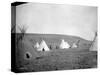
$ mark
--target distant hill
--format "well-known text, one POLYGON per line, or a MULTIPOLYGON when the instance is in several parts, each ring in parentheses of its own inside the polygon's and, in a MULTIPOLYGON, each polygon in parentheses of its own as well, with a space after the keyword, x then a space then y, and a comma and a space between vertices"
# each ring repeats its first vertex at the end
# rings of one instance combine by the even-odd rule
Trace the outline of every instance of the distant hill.
MULTIPOLYGON (((31 36, 35 35, 33 36, 43 37, 47 37, 45 38, 49 37, 47 38, 55 37, 64 39, 65 38, 63 37, 68 38, 66 37, 73 38, 71 37, 81 39, 91 42, 92 41, 90 41, 78 36, 67 35, 59 34, 41 34, 33 33, 35 34, 30 33, 26 33, 26 35, 33 35, 31 36)), ((21 33, 16 33, 19 34, 21 33)))
MULTIPOLYGON (((32 34, 28 33, 30 34, 26 33, 25 35, 25 39, 26 37, 31 43, 35 44, 36 42, 40 42, 39 43, 43 40, 45 40, 48 45, 60 45, 61 41, 61 39, 63 39, 69 43, 71 45, 79 40, 80 40, 79 45, 79 47, 85 48, 89 48, 91 43, 91 41, 83 39, 83 38, 75 36, 68 35, 64 35, 60 34, 62 35, 58 34, 32 34)), ((20 35, 20 33, 16 33, 19 35, 20 35)))

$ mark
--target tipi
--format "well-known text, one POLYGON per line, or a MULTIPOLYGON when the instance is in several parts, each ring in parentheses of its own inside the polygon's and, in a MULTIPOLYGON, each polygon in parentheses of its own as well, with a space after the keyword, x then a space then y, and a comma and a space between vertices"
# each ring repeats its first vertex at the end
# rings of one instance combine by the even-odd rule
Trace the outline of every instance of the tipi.
POLYGON ((70 45, 66 42, 65 42, 63 38, 60 45, 60 49, 65 49, 70 48, 70 45))
POLYGON ((72 48, 76 48, 79 47, 75 44, 77 43, 73 43, 72 48))
POLYGON ((92 51, 96 51, 98 48, 98 43, 97 39, 98 41, 97 35, 97 31, 95 34, 94 40, 92 42, 89 50, 92 51))
POLYGON ((72 44, 72 48, 78 48, 80 40, 76 41, 78 42, 72 44))
POLYGON ((50 50, 47 45, 45 41, 43 39, 40 44, 39 48, 36 49, 39 51, 50 51, 50 50))
POLYGON ((34 48, 39 48, 39 43, 37 41, 36 44, 35 43, 34 48))

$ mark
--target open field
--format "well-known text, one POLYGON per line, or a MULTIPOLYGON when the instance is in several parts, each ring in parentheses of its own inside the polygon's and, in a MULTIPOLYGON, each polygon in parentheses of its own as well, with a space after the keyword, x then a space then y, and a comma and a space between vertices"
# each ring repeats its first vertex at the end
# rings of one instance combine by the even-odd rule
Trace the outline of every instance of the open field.
MULTIPOLYGON (((61 70, 65 70, 78 69, 95 68, 97 67, 97 51, 89 51, 89 49, 91 41, 85 40, 79 37, 71 36, 60 35, 46 34, 48 35, 44 34, 25 34, 25 35, 22 41, 19 41, 16 48, 16 60, 14 61, 16 61, 15 65, 16 63, 15 69, 16 67, 16 72, 31 72, 44 71, 61 70), (51 45, 53 46, 51 50, 47 52, 41 52, 37 51, 34 47, 35 43, 38 42, 40 43, 42 39, 45 40, 49 48, 50 44, 51 45), (79 47, 77 48, 61 49, 55 47, 58 46, 59 46, 61 41, 61 39, 65 39, 65 41, 66 41, 71 45, 73 44, 71 43, 78 41, 76 40, 80 40, 79 47), (29 57, 27 59, 26 54, 29 53, 29 57)), ((17 37, 21 36, 19 35, 21 34, 17 34, 17 37)))

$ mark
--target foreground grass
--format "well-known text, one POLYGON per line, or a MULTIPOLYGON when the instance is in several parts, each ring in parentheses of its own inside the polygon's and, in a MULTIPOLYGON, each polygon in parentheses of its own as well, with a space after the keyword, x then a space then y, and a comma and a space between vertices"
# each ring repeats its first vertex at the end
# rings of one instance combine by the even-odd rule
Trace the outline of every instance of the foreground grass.
POLYGON ((56 51, 48 53, 45 53, 40 56, 35 57, 35 58, 28 61, 27 59, 27 61, 23 61, 23 64, 18 68, 19 72, 25 72, 30 71, 28 72, 33 71, 45 71, 60 70, 64 70, 77 69, 81 69, 92 68, 96 68, 97 66, 97 54, 96 52, 82 51, 78 51, 76 52, 72 51, 68 51, 62 50, 64 51, 56 51))

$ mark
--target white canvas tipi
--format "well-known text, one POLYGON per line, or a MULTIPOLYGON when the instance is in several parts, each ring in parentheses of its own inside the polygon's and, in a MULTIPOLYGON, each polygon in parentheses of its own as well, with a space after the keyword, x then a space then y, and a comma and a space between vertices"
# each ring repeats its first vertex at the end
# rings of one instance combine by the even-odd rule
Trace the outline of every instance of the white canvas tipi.
POLYGON ((97 37, 96 38, 93 42, 90 48, 90 51, 97 51, 98 46, 97 37))
POLYGON ((77 43, 73 43, 72 48, 76 48, 79 47, 75 44, 77 43))
POLYGON ((34 48, 39 48, 39 43, 37 41, 36 44, 35 43, 34 48))
POLYGON ((80 40, 77 40, 77 42, 74 42, 71 47, 74 48, 78 48, 79 46, 79 44, 80 40))
POLYGON ((63 38, 60 45, 60 49, 65 49, 70 48, 70 45, 66 42, 65 42, 63 38))
POLYGON ((40 44, 39 48, 36 49, 39 51, 50 51, 50 50, 47 45, 45 41, 43 39, 40 44))
POLYGON ((78 48, 79 46, 80 40, 78 40, 72 44, 71 48, 78 48))
POLYGON ((98 42, 97 33, 96 33, 93 41, 90 48, 90 51, 97 51, 98 49, 98 42))

